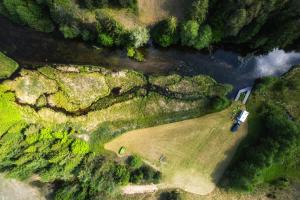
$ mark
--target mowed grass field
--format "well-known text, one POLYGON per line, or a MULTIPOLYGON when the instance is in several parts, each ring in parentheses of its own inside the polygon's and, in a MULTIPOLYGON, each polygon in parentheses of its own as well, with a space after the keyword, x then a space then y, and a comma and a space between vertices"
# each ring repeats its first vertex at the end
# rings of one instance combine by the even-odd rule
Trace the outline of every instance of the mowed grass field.
POLYGON ((207 115, 199 118, 148 128, 131 131, 113 140, 105 145, 106 149, 113 151, 117 153, 122 146, 126 147, 126 154, 138 154, 147 162, 162 172, 163 177, 161 187, 164 188, 179 188, 192 193, 203 195, 207 194, 213 191, 217 183, 222 176, 225 170, 233 156, 240 142, 247 135, 247 123, 243 124, 236 134, 231 133, 230 129, 233 123, 232 119, 233 113, 237 105, 233 105, 225 110, 220 112, 207 115))

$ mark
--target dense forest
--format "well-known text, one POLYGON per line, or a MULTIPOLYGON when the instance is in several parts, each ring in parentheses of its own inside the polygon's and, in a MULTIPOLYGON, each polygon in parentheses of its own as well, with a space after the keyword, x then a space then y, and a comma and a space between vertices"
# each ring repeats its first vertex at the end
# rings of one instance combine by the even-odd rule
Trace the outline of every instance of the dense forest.
MULTIPOLYGON (((187 2, 188 6, 184 20, 178 20, 174 15, 158 23, 153 27, 147 27, 140 25, 128 30, 121 23, 106 12, 104 8, 109 8, 113 10, 126 9, 138 16, 138 0, 116 0, 112 1, 102 0, 87 0, 79 2, 68 0, 0 0, 0 13, 15 22, 29 26, 39 31, 48 32, 59 30, 65 38, 78 38, 107 47, 118 46, 134 48, 140 47, 146 44, 151 36, 158 45, 165 47, 175 44, 201 49, 206 48, 214 44, 226 43, 241 44, 251 49, 269 50, 277 47, 284 48, 300 37, 298 29, 300 25, 300 2, 296 0, 264 0, 260 1, 250 0, 223 0, 219 1, 211 0, 192 0, 187 2)), ((130 48, 129 55, 134 54, 130 48)))

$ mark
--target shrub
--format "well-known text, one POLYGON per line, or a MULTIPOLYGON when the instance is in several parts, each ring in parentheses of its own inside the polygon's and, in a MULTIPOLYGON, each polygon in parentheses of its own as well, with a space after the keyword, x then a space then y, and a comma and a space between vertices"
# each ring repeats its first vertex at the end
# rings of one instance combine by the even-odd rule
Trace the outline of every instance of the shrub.
POLYGON ((81 155, 87 154, 90 150, 89 145, 85 142, 81 140, 77 140, 74 142, 73 143, 71 147, 72 153, 76 154, 81 155))
POLYGON ((3 3, 3 8, 1 9, 5 9, 5 12, 13 21, 30 26, 36 30, 44 32, 51 32, 54 30, 54 26, 49 17, 48 15, 49 14, 44 12, 41 6, 34 1, 11 0, 10 0, 4 0, 3 3))
POLYGON ((108 6, 108 0, 84 0, 84 4, 87 8, 92 9, 96 8, 100 8, 108 6))
POLYGON ((63 34, 65 38, 71 38, 69 39, 75 38, 80 34, 80 30, 75 26, 72 26, 64 25, 59 28, 59 29, 63 34))
POLYGON ((201 28, 195 43, 194 47, 199 50, 205 48, 209 46, 212 41, 212 36, 213 38, 212 31, 209 25, 205 25, 205 26, 201 28))
POLYGON ((130 8, 134 10, 135 11, 137 11, 137 0, 118 0, 120 4, 123 8, 130 8))
POLYGON ((134 48, 132 47, 128 47, 127 50, 127 55, 129 58, 133 58, 136 52, 134 48))
POLYGON ((140 51, 136 50, 134 57, 135 60, 139 62, 145 61, 144 60, 144 56, 140 51))
POLYGON ((161 46, 163 47, 167 47, 177 42, 177 20, 175 17, 171 17, 161 22, 154 28, 152 32, 152 36, 155 42, 161 46))
POLYGON ((99 35, 98 39, 98 43, 106 47, 112 47, 114 43, 113 38, 110 36, 104 33, 103 33, 99 35))
POLYGON ((142 158, 137 155, 131 155, 133 156, 129 156, 127 159, 127 163, 129 166, 130 167, 135 169, 141 167, 143 163, 142 158))
POLYGON ((199 25, 196 20, 189 20, 182 25, 180 33, 181 39, 181 44, 185 46, 190 46, 190 47, 194 46, 197 38, 198 37, 199 25))
POLYGON ((160 195, 159 200, 180 200, 182 199, 181 194, 177 191, 172 191, 168 192, 162 192, 160 195))
POLYGON ((229 102, 227 98, 223 97, 213 97, 211 100, 211 107, 212 111, 217 112, 217 111, 221 111, 223 109, 227 106, 228 106, 230 102, 229 102))
POLYGON ((121 165, 116 165, 113 169, 113 175, 114 179, 118 184, 122 185, 126 185, 129 181, 130 176, 129 172, 126 167, 127 166, 121 165))
POLYGON ((150 37, 148 29, 144 27, 139 27, 135 29, 130 33, 129 37, 130 43, 130 44, 136 48, 140 47, 147 43, 150 37))
POLYGON ((141 182, 143 179, 144 178, 143 173, 141 169, 137 169, 133 171, 130 176, 130 182, 135 183, 141 183, 141 182))
POLYGON ((205 21, 208 10, 209 4, 209 0, 193 0, 192 5, 191 12, 190 10, 190 15, 191 19, 196 20, 200 25, 205 21))

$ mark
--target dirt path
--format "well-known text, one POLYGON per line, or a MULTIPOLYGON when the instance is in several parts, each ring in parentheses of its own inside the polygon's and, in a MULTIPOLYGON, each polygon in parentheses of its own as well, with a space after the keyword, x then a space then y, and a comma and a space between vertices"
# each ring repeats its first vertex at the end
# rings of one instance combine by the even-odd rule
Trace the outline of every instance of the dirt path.
POLYGON ((125 194, 129 195, 130 194, 136 194, 149 193, 156 192, 158 190, 158 186, 153 184, 151 185, 129 185, 122 188, 122 192, 125 194))
POLYGON ((31 186, 25 183, 12 179, 7 179, 0 175, 0 200, 46 200, 38 190, 38 189, 31 186))

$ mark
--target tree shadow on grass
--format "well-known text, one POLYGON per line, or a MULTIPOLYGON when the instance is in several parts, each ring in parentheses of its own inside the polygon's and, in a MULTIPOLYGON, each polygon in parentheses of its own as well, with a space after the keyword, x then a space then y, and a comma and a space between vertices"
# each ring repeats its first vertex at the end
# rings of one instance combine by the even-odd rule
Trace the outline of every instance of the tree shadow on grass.
MULTIPOLYGON (((230 169, 234 162, 234 156, 236 156, 237 152, 237 151, 241 146, 242 142, 245 138, 245 136, 238 140, 234 146, 225 152, 224 153, 226 157, 226 158, 218 163, 213 172, 210 176, 213 183, 217 186, 223 188, 228 188, 228 182, 229 180, 227 176, 226 175, 228 171, 230 169)), ((242 134, 240 133, 239 133, 237 134, 242 134)))

